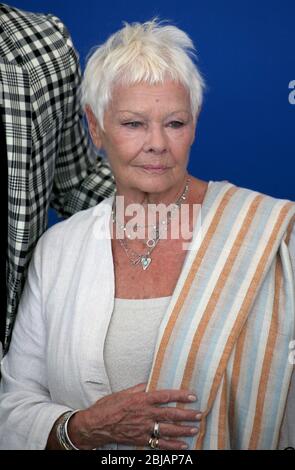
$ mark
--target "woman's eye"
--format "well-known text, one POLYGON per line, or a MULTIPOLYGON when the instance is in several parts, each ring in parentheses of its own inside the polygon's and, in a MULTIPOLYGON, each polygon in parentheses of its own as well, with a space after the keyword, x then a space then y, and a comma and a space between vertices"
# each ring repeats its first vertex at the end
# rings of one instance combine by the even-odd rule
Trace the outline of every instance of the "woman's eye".
POLYGON ((124 122, 123 125, 127 127, 133 128, 137 128, 141 126, 142 124, 141 122, 137 121, 131 121, 127 122, 124 122))
POLYGON ((172 121, 168 124, 169 126, 170 127, 176 129, 181 128, 184 124, 183 122, 179 121, 172 121))

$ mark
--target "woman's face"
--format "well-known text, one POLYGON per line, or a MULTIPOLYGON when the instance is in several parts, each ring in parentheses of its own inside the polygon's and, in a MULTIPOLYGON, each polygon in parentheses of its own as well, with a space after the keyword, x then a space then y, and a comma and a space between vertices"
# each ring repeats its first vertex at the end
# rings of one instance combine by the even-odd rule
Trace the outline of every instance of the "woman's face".
POLYGON ((159 193, 168 192, 181 186, 186 176, 189 151, 194 139, 195 131, 195 123, 191 114, 189 94, 183 86, 171 81, 167 81, 162 85, 150 85, 143 83, 130 86, 118 86, 114 88, 111 102, 104 116, 104 132, 100 129, 96 122, 92 124, 88 114, 90 128, 94 144, 99 148, 103 148, 107 155, 115 177, 118 192, 137 190, 149 193, 159 193))

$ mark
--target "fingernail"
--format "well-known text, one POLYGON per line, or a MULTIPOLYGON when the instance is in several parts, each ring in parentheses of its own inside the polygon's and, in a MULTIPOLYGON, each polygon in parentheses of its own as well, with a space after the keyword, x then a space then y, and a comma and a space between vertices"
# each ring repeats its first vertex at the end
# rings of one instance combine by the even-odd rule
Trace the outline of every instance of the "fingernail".
POLYGON ((202 418, 202 414, 201 413, 197 413, 196 415, 196 419, 199 420, 203 419, 202 418))
POLYGON ((190 431, 191 434, 197 434, 199 431, 199 429, 197 428, 191 428, 190 431))
POLYGON ((197 396, 192 394, 191 393, 188 397, 189 400, 192 401, 196 401, 197 400, 197 396))
POLYGON ((181 446, 181 449, 187 449, 188 447, 189 446, 185 444, 181 446))

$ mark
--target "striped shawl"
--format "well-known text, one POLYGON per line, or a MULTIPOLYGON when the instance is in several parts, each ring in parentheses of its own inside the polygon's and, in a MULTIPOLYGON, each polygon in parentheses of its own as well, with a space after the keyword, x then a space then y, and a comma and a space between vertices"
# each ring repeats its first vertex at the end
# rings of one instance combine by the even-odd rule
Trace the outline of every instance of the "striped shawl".
POLYGON ((288 249, 288 238, 295 212, 295 204, 234 186, 226 182, 212 184, 203 204, 201 230, 196 234, 160 330, 148 386, 149 390, 169 388, 189 389, 195 391, 198 397, 196 404, 184 405, 203 411, 203 417, 197 437, 186 438, 190 449, 272 449, 277 447, 293 366, 288 362, 289 344, 294 335, 294 282, 288 249))

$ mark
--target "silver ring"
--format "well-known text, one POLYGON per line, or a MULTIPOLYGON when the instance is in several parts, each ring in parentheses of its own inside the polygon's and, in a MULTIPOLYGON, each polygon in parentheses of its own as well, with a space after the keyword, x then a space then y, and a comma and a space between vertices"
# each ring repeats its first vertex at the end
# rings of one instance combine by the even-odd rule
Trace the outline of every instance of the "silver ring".
POLYGON ((159 439, 156 437, 151 436, 148 442, 149 447, 152 449, 159 449, 158 443, 159 445, 159 439))
POLYGON ((153 437, 159 438, 160 436, 160 426, 158 422, 156 422, 154 423, 153 434, 152 432, 153 437))

